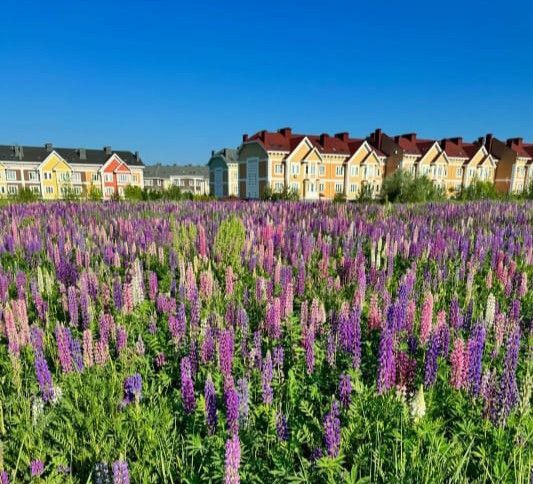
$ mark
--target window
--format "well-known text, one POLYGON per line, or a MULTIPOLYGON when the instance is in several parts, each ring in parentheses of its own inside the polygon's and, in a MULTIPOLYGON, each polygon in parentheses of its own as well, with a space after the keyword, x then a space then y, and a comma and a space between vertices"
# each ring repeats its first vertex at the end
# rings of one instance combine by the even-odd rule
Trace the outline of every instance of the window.
POLYGON ((138 174, 133 174, 132 176, 134 184, 135 183, 139 183, 139 176, 138 174))
POLYGON ((280 192, 284 191, 283 190, 283 182, 275 182, 274 187, 275 191, 280 192))
POLYGON ((306 169, 307 174, 311 175, 315 175, 316 169, 316 165, 314 164, 309 164, 306 169))
POLYGON ((106 187, 105 190, 105 195, 110 196, 112 195, 114 191, 112 187, 106 187))
POLYGON ((344 168, 341 164, 341 166, 336 166, 336 176, 342 176, 344 173, 344 168))
POLYGON ((44 180, 51 180, 52 178, 52 173, 50 172, 44 172, 43 174, 44 180))
POLYGON ((11 181, 16 181, 16 174, 17 174, 15 170, 7 170, 6 173, 6 180, 11 181))
POLYGON ((48 194, 52 194, 54 191, 53 187, 48 186, 46 187, 45 188, 45 192, 48 194))
POLYGON ((6 187, 2 186, 0 188, 0 193, 3 194, 5 193, 5 188, 6 187))
POLYGON ((319 183, 319 190, 320 192, 324 192, 325 188, 325 186, 323 182, 319 183))
POLYGON ((28 177, 29 181, 37 181, 39 180, 38 173, 35 171, 32 171, 28 172, 28 177))
POLYGON ((120 174, 119 173, 118 178, 119 183, 128 183, 130 180, 130 175, 128 174, 120 174))
POLYGON ((278 174, 283 174, 283 165, 281 164, 275 164, 275 173, 278 174))
POLYGON ((112 182, 113 180, 113 175, 110 173, 105 173, 104 176, 104 181, 108 182, 112 182))
POLYGON ((40 192, 40 187, 38 186, 31 186, 31 191, 36 194, 39 194, 40 192))
POLYGON ((93 173, 92 176, 92 181, 94 182, 99 180, 99 174, 97 173, 93 173))
POLYGON ((16 194, 18 191, 18 187, 14 186, 10 185, 12 186, 8 186, 7 190, 9 194, 16 194))
POLYGON ((63 182, 67 182, 70 181, 70 173, 66 172, 62 172, 64 173, 60 173, 59 179, 63 182))
POLYGON ((352 193, 356 193, 357 191, 357 184, 351 184, 350 187, 350 192, 352 193))
POLYGON ((341 193, 343 190, 343 184, 341 183, 335 183, 335 192, 337 193, 341 193))
POLYGON ((326 166, 323 165, 319 166, 319 173, 320 175, 324 175, 325 173, 325 167, 326 166))
POLYGON ((299 165, 295 163, 291 163, 291 173, 294 175, 298 175, 300 172, 300 167, 299 165))
POLYGON ((463 169, 461 168, 457 168, 456 172, 456 176, 462 176, 463 172, 463 169))
POLYGON ((353 176, 358 176, 358 166, 351 166, 350 169, 350 174, 353 178, 353 176))
POLYGON ((292 182, 291 184, 291 188, 296 191, 299 191, 299 183, 297 182, 292 182))
POLYGON ((73 172, 72 175, 72 182, 75 183, 81 183, 81 173, 79 172, 73 172))

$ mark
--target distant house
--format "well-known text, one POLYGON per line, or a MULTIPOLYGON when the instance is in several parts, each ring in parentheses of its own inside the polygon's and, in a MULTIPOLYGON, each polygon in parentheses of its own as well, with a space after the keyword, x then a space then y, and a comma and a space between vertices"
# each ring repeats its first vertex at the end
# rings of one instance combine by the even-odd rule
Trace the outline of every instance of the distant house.
POLYGON ((157 164, 155 165, 147 165, 145 171, 145 187, 158 190, 172 186, 178 186, 182 192, 189 192, 198 195, 207 195, 210 193, 209 188, 209 171, 208 167, 199 165, 167 165, 157 164))
POLYGON ((112 150, 109 145, 101 149, 71 148, 55 148, 52 144, 48 143, 41 147, 12 145, 0 145, 0 195, 15 195, 23 188, 29 189, 46 200, 57 200, 75 194, 82 197, 86 196, 94 189, 101 191, 104 199, 109 199, 115 196, 122 196, 126 185, 143 186, 143 175, 144 165, 138 152, 112 150))
POLYGON ((225 148, 218 151, 212 151, 210 160, 208 161, 209 175, 210 193, 216 197, 239 196, 238 175, 238 170, 237 149, 225 148))

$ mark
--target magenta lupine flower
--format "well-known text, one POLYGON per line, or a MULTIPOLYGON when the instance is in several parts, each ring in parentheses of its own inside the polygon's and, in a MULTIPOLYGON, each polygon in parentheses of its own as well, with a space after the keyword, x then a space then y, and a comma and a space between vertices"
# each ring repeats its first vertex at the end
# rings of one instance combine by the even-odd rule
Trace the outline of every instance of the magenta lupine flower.
POLYGON ((339 396, 341 404, 345 407, 349 407, 351 400, 352 386, 351 382, 350 375, 346 374, 342 374, 340 379, 339 386, 339 396))
POLYGON ((280 299, 276 296, 271 302, 267 304, 266 313, 266 329, 268 336, 275 340, 281 338, 281 316, 280 299))
POLYGON ((482 325, 478 324, 473 329, 472 334, 468 342, 468 384, 470 392, 475 396, 479 394, 482 370, 482 360, 484 348, 486 331, 482 325))
POLYGON ((80 311, 82 319, 82 325, 83 329, 87 329, 89 327, 91 318, 90 309, 90 298, 88 293, 87 282, 81 286, 79 300, 80 298, 80 311))
POLYGON ((190 358, 186 356, 182 359, 180 364, 181 376, 181 392, 185 411, 189 414, 195 410, 196 406, 196 402, 194 394, 194 386, 191 374, 191 365, 190 358))
POLYGON ((520 278, 520 284, 517 291, 518 298, 522 298, 527 294, 528 290, 528 277, 526 272, 522 272, 520 278))
POLYGON ((233 436, 226 441, 225 466, 225 484, 240 484, 239 471, 241 455, 240 443, 238 435, 234 434, 233 436))
POLYGON ((207 242, 205 230, 203 226, 204 225, 199 225, 198 228, 198 238, 197 236, 198 244, 198 252, 200 256, 200 257, 205 258, 207 257, 207 242))
POLYGON ((149 298, 151 301, 155 301, 157 295, 158 289, 158 281, 157 274, 154 272, 150 272, 149 275, 149 298))
POLYGON ((94 343, 94 361, 96 365, 102 366, 110 359, 109 348, 108 344, 106 340, 99 340, 94 343))
POLYGON ((227 425, 227 429, 230 435, 238 434, 239 428, 239 401, 238 394, 232 383, 231 385, 227 385, 225 392, 226 416, 227 425))
POLYGON ((20 344, 19 337, 15 322, 14 316, 9 305, 4 310, 5 331, 8 341, 8 349, 9 353, 13 355, 18 357, 20 353, 20 344))
POLYGON ((123 312, 127 314, 131 313, 134 307, 134 301, 133 288, 132 283, 125 283, 123 286, 123 312))
POLYGON ((400 350, 396 356, 397 367, 396 376, 396 387, 401 390, 412 391, 416 374, 416 365, 417 363, 415 358, 410 357, 408 353, 400 350))
POLYGON ((396 365, 394 351, 394 341, 392 332, 387 326, 382 332, 379 345, 379 363, 377 385, 378 394, 382 394, 393 387, 395 382, 396 365))
POLYGON ((34 362, 37 380, 39 385, 42 396, 43 401, 46 402, 53 400, 55 395, 53 385, 51 372, 50 371, 46 360, 42 354, 42 353, 36 357, 34 362))
POLYGON ((420 319, 420 342, 423 346, 428 342, 431 332, 432 327, 433 305, 433 298, 432 293, 428 291, 426 294, 423 304, 420 319))
POLYGON ((126 461, 117 460, 113 463, 112 467, 113 471, 113 484, 129 484, 130 482, 129 470, 128 465, 126 461))
POLYGON ((71 353, 70 335, 68 331, 62 325, 57 325, 55 329, 55 334, 58 351, 58 356, 61 368, 64 373, 72 372, 73 368, 73 363, 71 353))
POLYGON ((7 471, 1 471, 0 474, 0 484, 10 484, 9 477, 7 471))
POLYGON ((140 374, 136 373, 136 374, 126 377, 123 383, 123 387, 124 395, 122 405, 125 406, 135 402, 136 404, 141 400, 142 392, 142 378, 140 374))
POLYGON ((232 369, 234 349, 234 341, 233 330, 229 329, 222 331, 220 335, 219 344, 219 361, 221 372, 225 379, 229 378, 232 373, 232 369))
POLYGON ((205 383, 204 392, 205 404, 206 422, 207 426, 209 435, 213 435, 215 433, 217 424, 216 393, 215 388, 210 374, 208 376, 205 383))
POLYGON ((272 404, 273 398, 273 391, 271 386, 273 375, 273 368, 271 354, 268 350, 266 356, 263 361, 262 370, 262 393, 263 403, 268 405, 272 404))
POLYGON ((305 264, 303 260, 300 260, 298 266, 298 271, 296 279, 296 294, 300 297, 304 295, 305 291, 306 277, 306 273, 305 264))
POLYGON ((450 357, 451 368, 450 381, 451 386, 456 389, 460 389, 464 387, 465 381, 465 345, 463 339, 457 337, 454 342, 453 348, 450 357))
POLYGON ((30 462, 30 472, 32 477, 37 477, 41 476, 44 472, 44 464, 42 460, 37 459, 30 462))
POLYGON ((340 413, 338 403, 335 399, 332 404, 330 412, 328 412, 324 420, 324 441, 329 457, 337 457, 340 449, 341 435, 340 421, 339 417, 340 413))

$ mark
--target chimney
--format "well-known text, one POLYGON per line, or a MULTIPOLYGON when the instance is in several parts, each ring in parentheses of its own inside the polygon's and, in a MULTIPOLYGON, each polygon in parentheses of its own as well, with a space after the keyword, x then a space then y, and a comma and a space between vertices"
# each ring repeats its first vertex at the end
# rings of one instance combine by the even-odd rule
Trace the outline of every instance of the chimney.
POLYGON ((485 138, 486 137, 482 136, 478 138, 476 142, 479 145, 484 145, 485 143, 485 138))
POLYGON ((377 149, 381 150, 382 146, 382 130, 379 128, 377 128, 373 134, 373 138, 372 143, 377 149))
POLYGON ((416 140, 416 133, 408 133, 401 136, 407 139, 412 142, 415 142, 416 140))
POLYGON ((211 150, 211 157, 214 157, 215 151, 216 150, 211 150))
POLYGON ((242 141, 243 143, 247 141, 249 137, 249 135, 247 134, 243 134, 242 137, 242 141))
POLYGON ((461 137, 453 137, 455 138, 450 138, 450 141, 458 145, 458 146, 462 146, 463 142, 463 138, 461 137))
POLYGON ((349 133, 347 132, 343 132, 335 134, 335 137, 343 141, 343 142, 347 142, 349 138, 349 133))
POLYGON ((23 147, 18 145, 15 145, 14 147, 15 157, 22 161, 23 158, 23 147))
POLYGON ((488 152, 491 153, 494 138, 493 134, 490 133, 486 135, 485 140, 485 145, 487 149, 488 152))
POLYGON ((140 156, 139 151, 135 151, 134 156, 136 161, 140 161, 140 156))
POLYGON ((53 147, 52 143, 46 143, 45 146, 45 148, 47 152, 51 152, 53 148, 53 147))
POLYGON ((80 160, 86 160, 87 158, 86 153, 86 149, 84 148, 80 148, 78 151, 80 160))
POLYGON ((319 137, 320 141, 320 145, 321 143, 323 147, 325 144, 326 139, 328 138, 328 134, 326 133, 321 133, 319 137))
POLYGON ((284 137, 290 139, 292 134, 292 130, 290 127, 286 127, 278 130, 278 133, 282 134, 284 137))
POLYGON ((112 153, 112 151, 111 146, 104 146, 103 150, 106 155, 111 155, 112 153))
POLYGON ((516 144, 517 146, 521 146, 523 143, 523 138, 518 138, 518 137, 516 138, 511 138, 507 140, 508 147, 509 146, 513 145, 511 144, 516 144))

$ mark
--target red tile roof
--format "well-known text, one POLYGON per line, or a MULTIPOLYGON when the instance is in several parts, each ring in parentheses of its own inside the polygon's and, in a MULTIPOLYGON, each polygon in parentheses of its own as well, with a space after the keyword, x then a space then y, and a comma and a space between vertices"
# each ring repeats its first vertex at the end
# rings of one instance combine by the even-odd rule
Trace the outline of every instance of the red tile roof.
MULTIPOLYGON (((261 143, 267 151, 293 151, 305 136, 320 153, 350 155, 354 153, 366 140, 358 138, 350 138, 348 133, 341 133, 331 136, 325 133, 318 135, 293 134, 290 129, 286 128, 274 132, 264 130, 245 138, 247 142, 256 141, 261 143)), ((374 148, 378 156, 385 156, 378 150, 374 148)))
POLYGON ((465 158, 469 157, 465 149, 466 144, 464 144, 462 138, 458 137, 456 138, 450 138, 441 140, 440 145, 446 154, 451 157, 461 158, 465 158))
POLYGON ((507 140, 507 146, 515 152, 519 157, 530 158, 531 158, 532 155, 526 150, 522 138, 512 138, 507 140))
POLYGON ((529 154, 529 157, 533 159, 533 143, 524 143, 523 146, 524 150, 529 154))
POLYGON ((423 139, 417 139, 416 133, 408 133, 410 134, 399 135, 394 137, 394 140, 406 154, 424 155, 431 147, 435 142, 435 140, 423 139))

